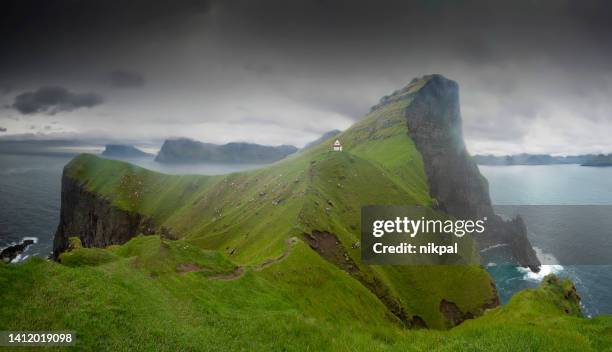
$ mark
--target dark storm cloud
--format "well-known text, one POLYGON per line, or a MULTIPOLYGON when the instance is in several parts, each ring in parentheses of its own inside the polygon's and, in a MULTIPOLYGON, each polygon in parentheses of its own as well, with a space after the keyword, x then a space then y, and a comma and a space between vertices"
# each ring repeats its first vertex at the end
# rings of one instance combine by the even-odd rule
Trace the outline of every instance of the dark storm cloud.
POLYGON ((366 1, 278 0, 190 1, 88 1, 58 0, 54 1, 14 0, 4 3, 0 21, 2 48, 12 48, 1 60, 14 62, 18 58, 26 62, 40 60, 32 52, 47 55, 46 60, 62 57, 68 52, 83 51, 102 56, 118 54, 108 46, 127 41, 134 49, 140 38, 143 43, 158 43, 162 52, 169 41, 181 38, 183 29, 192 25, 196 17, 206 13, 212 18, 220 40, 228 40, 228 44, 249 55, 275 48, 285 50, 296 59, 320 59, 337 60, 340 53, 362 54, 352 60, 369 59, 384 50, 391 58, 408 53, 413 57, 452 53, 447 62, 467 62, 475 65, 501 62, 522 56, 534 54, 533 50, 555 55, 562 51, 571 54, 557 59, 572 61, 581 53, 571 51, 572 42, 581 38, 563 38, 576 27, 587 31, 607 49, 611 47, 610 3, 605 1, 501 1, 479 0, 457 1, 396 0, 366 1))
MULTIPOLYGON (((104 119, 73 119, 57 114, 63 125, 79 131, 100 129, 114 135, 118 121, 134 123, 135 128, 123 130, 146 136, 154 133, 160 138, 169 133, 234 138, 239 128, 231 121, 246 121, 238 138, 275 137, 280 144, 309 131, 343 128, 364 114, 380 97, 406 85, 413 77, 438 72, 460 83, 466 135, 486 146, 488 142, 521 143, 526 148, 551 136, 598 123, 603 136, 608 122, 612 126, 612 103, 608 97, 612 86, 612 2, 591 0, 581 1, 404 0, 358 1, 295 0, 157 1, 8 0, 0 12, 0 77, 15 87, 39 87, 51 82, 80 91, 100 91, 113 102, 91 112, 103 114, 104 119), (124 67, 105 79, 115 83, 100 88, 100 74, 124 67), (113 88, 130 86, 140 88, 118 92, 113 88), (535 135, 532 126, 538 122, 542 132, 535 135)), ((574 136, 564 144, 589 146, 595 138, 586 133, 586 137, 574 136)), ((39 111, 37 103, 25 104, 25 111, 39 111)), ((47 112, 57 112, 56 108, 41 108, 47 112)))
POLYGON ((69 91, 65 88, 60 86, 44 86, 35 91, 23 93, 16 96, 12 107, 23 114, 30 114, 42 112, 44 113, 53 114, 63 111, 71 111, 80 108, 90 108, 102 103, 103 99, 99 95, 92 93, 74 93, 69 91))
MULTIPOLYGON (((120 0, 90 1, 59 0, 49 1, 24 0, 8 0, 3 2, 0 27, 3 31, 11 36, 0 39, 2 42, 14 44, 21 38, 31 37, 38 38, 37 43, 43 42, 42 37, 48 37, 59 40, 58 34, 64 36, 66 40, 91 37, 91 40, 110 37, 116 39, 118 35, 124 35, 140 29, 147 30, 165 25, 175 25, 189 15, 208 12, 210 6, 208 1, 192 0, 161 1, 147 0, 140 0, 124 1, 120 0)), ((164 28, 171 31, 173 28, 164 28)))
POLYGON ((246 46, 251 54, 267 50, 281 51, 293 60, 308 62, 330 73, 348 71, 352 69, 371 70, 403 60, 406 66, 429 60, 445 68, 463 64, 478 68, 489 65, 503 65, 527 59, 536 59, 571 66, 586 64, 585 71, 612 68, 609 56, 612 52, 612 3, 604 1, 492 1, 488 0, 442 1, 409 0, 405 1, 284 1, 280 0, 250 1, 218 2, 214 14, 221 24, 228 24, 224 35, 246 46))
MULTIPOLYGON (((137 52, 140 46, 155 45, 156 55, 164 57, 175 56, 165 61, 166 70, 180 70, 181 52, 166 52, 174 43, 194 34, 198 37, 209 34, 237 57, 245 57, 245 69, 264 74, 273 73, 271 69, 283 60, 298 63, 303 71, 316 70, 328 73, 353 74, 354 70, 375 70, 384 65, 395 65, 402 60, 406 66, 433 59, 451 66, 463 63, 477 67, 485 65, 500 65, 529 57, 569 64, 581 62, 593 67, 612 67, 608 57, 612 52, 611 4, 606 1, 501 1, 479 0, 456 1, 396 0, 368 1, 279 0, 187 1, 83 1, 63 0, 49 1, 15 0, 6 2, 0 16, 0 44, 7 49, 0 59, 0 70, 13 69, 17 62, 34 65, 45 62, 47 67, 66 65, 73 74, 96 61, 101 64, 108 58, 121 57, 127 52, 137 52), (248 59, 271 53, 280 54, 261 64, 248 59), (591 36, 586 40, 576 35, 578 30, 591 36), (590 47, 590 39, 598 41, 596 47, 590 47), (204 22, 203 13, 210 24, 197 27, 204 22)), ((143 54, 143 62, 153 59, 143 54)), ((202 55, 210 55, 213 51, 204 51, 202 55)), ((190 62, 200 59, 196 55, 190 62)))
POLYGON ((119 70, 114 70, 108 74, 108 78, 111 86, 119 88, 134 88, 141 87, 145 84, 145 80, 142 74, 133 71, 119 70))
POLYGON ((150 41, 172 36, 182 25, 186 17, 208 12, 210 5, 208 1, 190 0, 163 1, 137 0, 130 1, 116 0, 95 1, 91 0, 80 1, 68 0, 40 1, 36 0, 3 0, 0 15, 0 45, 3 49, 3 55, 0 55, 0 64, 4 71, 14 70, 20 66, 29 65, 41 67, 82 62, 85 56, 104 57, 117 54, 107 50, 115 44, 133 40, 137 32, 150 41))

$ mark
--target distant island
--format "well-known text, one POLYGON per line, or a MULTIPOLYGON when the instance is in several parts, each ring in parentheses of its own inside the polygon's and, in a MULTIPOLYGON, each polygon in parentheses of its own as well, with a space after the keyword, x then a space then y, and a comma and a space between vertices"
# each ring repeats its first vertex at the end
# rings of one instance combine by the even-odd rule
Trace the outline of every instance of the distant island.
POLYGON ((579 164, 583 165, 593 159, 597 155, 589 154, 570 156, 552 156, 548 154, 529 154, 523 153, 521 154, 501 156, 489 155, 474 155, 473 158, 476 163, 480 165, 541 165, 564 164, 579 164))
POLYGON ((600 154, 593 157, 587 161, 581 164, 582 166, 599 167, 608 167, 612 166, 612 154, 604 155, 605 154, 600 154))
POLYGON ((117 158, 134 158, 147 157, 151 157, 154 155, 145 152, 135 147, 130 145, 112 144, 107 144, 102 154, 103 156, 117 158))
POLYGON ((209 162, 232 163, 270 163, 282 159, 298 150, 295 146, 288 145, 272 146, 267 146, 250 143, 229 143, 221 145, 200 142, 185 138, 165 140, 155 160, 162 163, 190 163, 209 162))

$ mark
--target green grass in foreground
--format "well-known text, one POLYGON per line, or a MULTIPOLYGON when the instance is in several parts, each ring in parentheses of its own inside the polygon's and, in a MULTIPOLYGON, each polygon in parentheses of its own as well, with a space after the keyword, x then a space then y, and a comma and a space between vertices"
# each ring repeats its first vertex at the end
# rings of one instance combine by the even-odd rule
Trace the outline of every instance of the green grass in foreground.
POLYGON ((161 240, 158 236, 136 237, 126 244, 105 249, 76 249, 63 255, 61 264, 36 258, 19 265, 0 265, 1 298, 0 303, 0 330, 73 330, 77 332, 77 350, 92 351, 260 350, 407 351, 603 351, 612 347, 612 317, 586 319, 578 316, 576 303, 564 296, 571 296, 571 283, 550 276, 540 288, 518 293, 506 306, 487 311, 485 315, 447 331, 425 330, 406 330, 393 321, 376 297, 344 272, 322 260, 300 240, 288 249, 301 255, 290 255, 280 262, 261 268, 257 266, 243 268, 242 274, 231 276, 237 269, 224 255, 199 249, 184 241, 161 240))

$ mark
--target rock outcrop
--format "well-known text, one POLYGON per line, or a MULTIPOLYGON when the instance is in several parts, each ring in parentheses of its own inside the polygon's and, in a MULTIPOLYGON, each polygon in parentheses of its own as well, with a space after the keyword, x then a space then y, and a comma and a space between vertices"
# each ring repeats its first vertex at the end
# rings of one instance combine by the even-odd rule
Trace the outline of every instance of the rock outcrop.
POLYGON ((19 244, 14 245, 7 247, 0 251, 0 260, 4 262, 10 262, 14 259, 26 249, 29 245, 34 244, 34 240, 29 239, 25 239, 19 244))
POLYGON ((53 256, 56 260, 61 253, 69 247, 69 237, 78 237, 84 247, 104 247, 115 244, 123 244, 133 237, 140 234, 148 235, 156 232, 155 224, 151 219, 139 214, 122 210, 112 205, 110 201, 102 198, 94 193, 87 191, 84 185, 77 180, 69 177, 64 169, 62 180, 61 207, 60 221, 55 234, 53 249, 53 256))
MULTIPOLYGON (((459 219, 478 219, 487 218, 487 231, 477 239, 481 248, 494 244, 505 243, 509 245, 518 264, 529 267, 534 271, 539 271, 540 263, 528 239, 525 224, 520 217, 508 222, 494 213, 490 199, 487 181, 480 173, 476 164, 469 155, 463 139, 462 124, 459 101, 459 88, 457 83, 440 75, 431 75, 413 83, 425 84, 412 97, 412 101, 405 111, 406 121, 410 136, 421 154, 423 159, 431 196, 436 199, 441 210, 459 219)), ((387 100, 393 101, 392 95, 387 100)))

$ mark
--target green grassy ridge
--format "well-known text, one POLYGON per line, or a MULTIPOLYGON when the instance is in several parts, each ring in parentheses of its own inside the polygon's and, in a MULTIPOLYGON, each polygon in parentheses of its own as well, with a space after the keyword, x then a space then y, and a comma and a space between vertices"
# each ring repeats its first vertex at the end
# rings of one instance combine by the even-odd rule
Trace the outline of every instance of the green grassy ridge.
POLYGON ((69 177, 78 181, 89 191, 101 197, 109 200, 114 206, 127 211, 140 213, 151 217, 159 222, 163 222, 179 208, 187 203, 201 191, 222 180, 221 176, 173 175, 168 175, 155 172, 122 161, 103 159, 90 154, 81 154, 69 162, 64 169, 65 176, 69 177))
POLYGON ((408 313, 423 318, 429 327, 440 328, 448 327, 446 320, 439 311, 439 303, 443 299, 456 303, 463 312, 471 312, 475 315, 482 313, 481 306, 495 296, 488 273, 478 266, 459 265, 453 266, 368 266, 360 264, 360 250, 351 245, 359 240, 360 224, 360 207, 351 204, 421 204, 404 192, 390 179, 379 179, 375 187, 371 187, 373 176, 370 171, 379 170, 369 163, 360 163, 360 158, 347 153, 332 153, 330 157, 326 157, 313 165, 313 184, 319 186, 309 190, 310 199, 302 210, 301 216, 305 225, 304 232, 309 233, 315 230, 327 230, 336 235, 362 272, 366 281, 372 282, 375 278, 386 286, 390 294, 398 298, 408 313), (341 171, 349 167, 357 176, 347 175, 341 171), (333 205, 326 204, 325 199, 333 199, 333 205), (322 210, 322 206, 327 207, 330 211, 322 210), (349 190, 360 190, 353 193, 349 190))
MULTIPOLYGON (((150 216, 159 225, 170 228, 173 234, 199 247, 231 254, 232 261, 240 265, 255 265, 279 256, 287 250, 286 239, 293 237, 301 237, 316 230, 334 233, 361 273, 354 279, 372 287, 380 294, 389 295, 411 316, 418 315, 432 328, 447 328, 448 324, 439 309, 440 300, 445 299, 458 305, 462 312, 482 313, 482 306, 495 297, 489 275, 480 267, 381 267, 361 265, 359 250, 351 246, 359 240, 360 206, 374 204, 431 205, 422 158, 408 135, 404 111, 423 82, 417 82, 404 92, 401 99, 396 99, 372 111, 362 120, 338 136, 302 151, 282 161, 261 169, 221 176, 175 176, 159 174, 125 163, 84 155, 75 158, 67 167, 67 176, 79 181, 90 191, 110 200, 116 207, 150 216), (334 138, 341 139, 345 152, 333 152, 329 146, 334 138), (439 276, 442 280, 431 280, 439 276)), ((303 255, 292 251, 291 256, 303 255)))
POLYGON ((612 351, 612 316, 601 316, 591 319, 586 319, 581 316, 579 303, 573 283, 567 279, 562 280, 553 275, 549 275, 543 281, 537 289, 526 289, 514 295, 508 304, 489 311, 482 317, 467 321, 452 330, 452 335, 459 338, 453 343, 458 346, 464 345, 463 350, 471 350, 466 346, 479 346, 482 350, 493 349, 501 343, 511 346, 511 350, 586 351, 612 351), (474 339, 479 342, 465 342, 466 338, 474 339))
MULTIPOLYGON (((361 182, 359 192, 374 188, 371 182, 391 184, 391 188, 374 198, 354 199, 357 208, 361 205, 390 200, 399 204, 430 204, 427 186, 420 155, 408 137, 402 111, 410 101, 399 101, 372 112, 362 121, 340 135, 347 153, 330 153, 327 141, 269 167, 255 171, 221 176, 174 176, 158 174, 126 163, 98 159, 90 155, 80 155, 67 166, 67 175, 85 184, 88 190, 108 199, 119 208, 151 216, 156 222, 167 225, 177 233, 209 248, 230 248, 243 247, 237 252, 238 260, 256 261, 279 254, 282 250, 284 239, 295 234, 302 224, 298 223, 298 216, 305 203, 303 196, 311 194, 310 190, 320 188, 320 184, 311 184, 307 174, 311 161, 337 158, 348 153, 360 158, 357 166, 346 162, 338 173, 346 172, 353 167, 369 168, 360 177, 369 183, 361 182), (255 239, 263 239, 267 245, 263 246, 255 239), (281 234, 272 237, 270 233, 281 234), (279 221, 283 217, 287 222, 279 221)), ((321 199, 325 204, 329 199, 321 199)), ((318 179, 319 183, 327 181, 318 179)))
POLYGON ((85 351, 264 350, 379 351, 606 351, 612 346, 612 317, 578 318, 576 302, 571 296, 571 283, 549 275, 539 288, 521 291, 505 306, 487 311, 484 316, 468 321, 448 331, 403 329, 389 317, 378 299, 346 273, 322 259, 300 240, 291 249, 294 255, 260 270, 249 270, 235 280, 215 280, 213 273, 227 272, 236 268, 225 255, 197 248, 182 240, 174 241, 164 240, 157 236, 139 236, 120 246, 112 246, 106 249, 78 248, 62 255, 62 263, 72 256, 71 265, 35 258, 17 265, 0 264, 0 304, 0 330, 73 330, 77 332, 77 349, 85 351), (181 272, 180 264, 197 262, 208 270, 181 272), (99 251, 109 252, 113 259, 97 262, 99 251))
MULTIPOLYGON (((351 244, 359 240, 359 207, 350 204, 421 204, 419 200, 409 194, 392 179, 384 176, 381 167, 351 154, 325 151, 309 160, 307 174, 299 169, 293 172, 286 167, 283 172, 293 182, 289 187, 303 189, 304 195, 282 198, 283 189, 257 188, 246 195, 254 200, 244 210, 239 207, 217 213, 220 202, 202 201, 184 208, 185 213, 179 217, 186 229, 186 239, 202 247, 223 250, 227 248, 239 248, 236 257, 239 262, 246 264, 258 263, 281 254, 285 247, 284 240, 291 236, 297 236, 317 230, 326 230, 336 234, 355 261, 359 264, 359 249, 351 249, 351 244), (261 255, 253 255, 249 251, 250 246, 255 246, 261 255), (276 207, 269 199, 282 199, 276 207), (207 216, 215 220, 208 222, 200 222, 207 216), (228 233, 237 233, 243 236, 227 236, 228 233), (271 192, 263 197, 258 196, 262 192, 271 192), (376 187, 372 187, 372 180, 377 180, 376 187), (328 206, 329 199, 335 206, 328 206), (258 230, 262 235, 254 236, 258 230), (250 260, 241 261, 245 256, 250 260), (326 207, 332 210, 327 214, 326 207), (260 246, 265 240, 265 247, 260 246)), ((431 280, 429 272, 442 273, 432 267, 418 270, 402 268, 398 269, 380 268, 373 270, 365 266, 360 266, 367 281, 373 282, 374 276, 387 285, 390 293, 397 297, 409 314, 421 316, 432 327, 446 327, 445 321, 438 311, 439 300, 445 299, 455 302, 465 311, 479 312, 479 307, 494 294, 490 288, 488 275, 480 269, 473 270, 476 275, 464 275, 464 268, 447 268, 443 276, 456 285, 476 287, 482 294, 464 298, 453 294, 454 289, 440 290, 439 284, 431 280), (412 290, 395 283, 406 280, 419 290, 412 290), (427 304, 419 303, 424 296, 427 304)), ((211 194, 213 199, 224 197, 224 204, 233 204, 239 202, 248 190, 245 185, 255 178, 264 185, 277 182, 275 177, 270 177, 270 172, 266 170, 246 175, 236 174, 217 182, 204 196, 211 194), (238 191, 223 195, 220 188, 237 188, 238 191)), ((92 159, 87 155, 87 162, 108 162, 92 159)), ((131 166, 125 166, 128 173, 136 173, 131 166)), ((170 218, 170 228, 176 229, 170 218)))
MULTIPOLYGON (((3 330, 20 329, 71 329, 79 332, 80 350, 158 350, 193 349, 199 350, 280 349, 284 346, 308 347, 321 350, 335 338, 333 326, 347 324, 364 329, 371 323, 378 326, 372 330, 384 336, 398 333, 395 323, 375 296, 345 273, 322 259, 300 241, 291 249, 299 255, 289 256, 281 263, 273 264, 261 270, 251 270, 234 280, 214 280, 211 273, 229 271, 234 267, 217 252, 204 251, 184 241, 161 240, 158 236, 140 236, 121 246, 113 246, 106 249, 82 248, 63 254, 61 260, 71 265, 60 264, 35 258, 21 265, 0 265, 0 276, 4 289, 1 294, 0 315, 11 319, 2 319, 0 326, 3 330), (174 269, 194 261, 208 269, 184 273, 174 269), (114 258, 96 263, 100 251, 109 251, 114 258)), ((353 335, 348 329, 344 334, 353 335)))
MULTIPOLYGON (((90 155, 80 155, 67 166, 67 175, 83 183, 88 190, 110 200, 116 207, 150 216, 160 225, 167 225, 180 235, 209 248, 220 249, 239 248, 236 259, 255 262, 282 253, 284 240, 307 227, 307 219, 298 216, 303 208, 311 205, 316 200, 321 205, 337 197, 342 192, 327 192, 328 199, 312 199, 331 179, 325 181, 324 177, 338 178, 344 176, 357 175, 363 182, 343 186, 346 191, 355 193, 351 200, 357 210, 363 204, 430 204, 426 180, 420 155, 408 136, 402 110, 411 102, 409 98, 388 104, 370 113, 361 121, 338 136, 345 147, 345 153, 331 153, 328 141, 307 149, 283 161, 259 170, 222 176, 173 176, 160 174, 125 163, 99 159, 90 155), (329 165, 330 170, 321 170, 319 178, 309 177, 308 172, 312 171, 312 162, 329 165), (378 195, 364 194, 369 190, 374 193, 379 183, 389 186, 378 195), (346 159, 346 153, 354 156, 346 159), (356 169, 364 171, 357 174, 356 169)), ((319 230, 325 230, 328 224, 319 224, 319 230)), ((353 228, 356 222, 353 217, 349 226, 353 228)))

